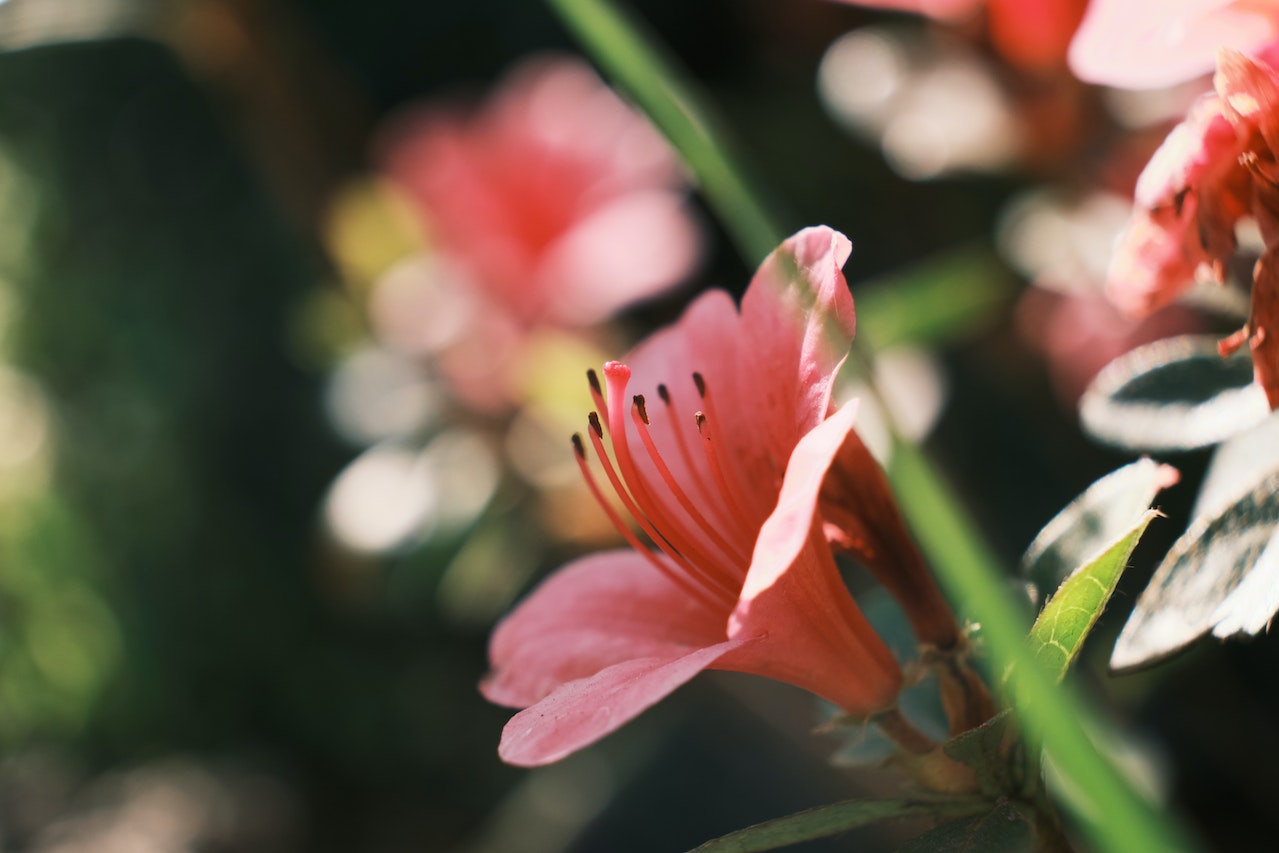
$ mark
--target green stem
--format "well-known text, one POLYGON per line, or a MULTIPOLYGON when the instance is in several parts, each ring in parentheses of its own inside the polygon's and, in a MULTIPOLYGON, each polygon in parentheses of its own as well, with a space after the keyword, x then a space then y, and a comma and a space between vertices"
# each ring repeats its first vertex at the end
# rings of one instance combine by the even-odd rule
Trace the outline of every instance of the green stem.
MULTIPOLYGON (((1026 727, 1041 740, 1057 771, 1088 801, 1070 800, 1081 828, 1099 849, 1119 853, 1140 850, 1179 851, 1195 847, 1166 814, 1160 814, 1133 789, 1088 737, 1085 708, 1066 685, 1056 685, 1036 664, 1025 641, 1031 622, 1012 596, 1003 573, 957 501, 917 447, 898 440, 889 473, 908 520, 952 601, 963 611, 979 618, 990 650, 1001 670, 1013 665, 1013 689, 1026 727)), ((638 21, 610 0, 547 0, 603 68, 625 89, 678 149, 700 182, 701 189, 747 260, 757 264, 787 236, 759 201, 762 195, 751 186, 719 122, 695 92, 695 87, 638 21)))

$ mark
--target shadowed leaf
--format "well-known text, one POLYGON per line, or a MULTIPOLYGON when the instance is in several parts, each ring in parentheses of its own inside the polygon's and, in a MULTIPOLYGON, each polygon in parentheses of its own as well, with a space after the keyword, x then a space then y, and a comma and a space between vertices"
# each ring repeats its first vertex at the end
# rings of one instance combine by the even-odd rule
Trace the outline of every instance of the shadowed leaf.
POLYGON ((1085 430, 1102 441, 1131 450, 1146 451, 1187 450, 1218 443, 1263 421, 1270 411, 1264 393, 1253 381, 1253 367, 1246 348, 1228 358, 1219 356, 1215 338, 1208 336, 1182 336, 1159 341, 1136 349, 1114 360, 1098 375, 1080 401, 1080 417, 1085 430))
POLYGON ((1003 801, 984 814, 974 815, 939 827, 916 838, 899 848, 898 853, 1029 853, 1034 849, 1035 839, 1033 828, 1020 811, 1009 803, 1003 801))
POLYGON ((1275 471, 1219 512, 1198 518, 1170 550, 1140 598, 1115 647, 1110 663, 1112 670, 1123 670, 1150 664, 1177 651, 1211 631, 1222 637, 1240 633, 1254 634, 1264 628, 1279 607, 1279 473, 1275 471))
POLYGON ((1029 777, 1025 751, 1022 746, 1019 732, 1011 725, 1012 711, 1005 710, 978 727, 962 733, 945 744, 944 751, 947 756, 968 766, 974 771, 981 786, 982 793, 993 799, 1004 796, 1023 793, 1027 784, 1036 781, 1029 777))
POLYGON ((876 801, 850 801, 814 808, 742 829, 708 842, 696 848, 692 853, 748 853, 771 850, 793 844, 834 835, 886 819, 924 816, 955 817, 989 809, 989 803, 971 800, 932 801, 922 800, 880 800, 876 801))

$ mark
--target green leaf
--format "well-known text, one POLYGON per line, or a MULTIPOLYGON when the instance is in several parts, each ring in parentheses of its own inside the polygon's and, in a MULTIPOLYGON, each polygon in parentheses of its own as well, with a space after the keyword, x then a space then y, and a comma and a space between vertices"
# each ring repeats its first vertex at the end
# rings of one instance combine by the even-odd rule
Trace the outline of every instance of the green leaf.
POLYGON ((1041 590, 1053 590, 1081 566, 1091 563, 1107 549, 1130 532, 1150 507, 1157 493, 1178 480, 1177 470, 1147 458, 1143 458, 1100 478, 1053 518, 1034 539, 1022 559, 1022 573, 1041 590))
POLYGON ((977 800, 900 800, 848 801, 810 809, 733 832, 695 848, 695 853, 751 853, 770 850, 806 841, 827 837, 886 819, 925 816, 953 817, 970 814, 987 809, 990 804, 977 800))
POLYGON ((951 740, 943 748, 947 756, 968 766, 974 771, 981 785, 982 793, 992 798, 1024 794, 1027 783, 1034 784, 1038 781, 1029 778, 1025 752, 1021 744, 1020 734, 1012 725, 1012 712, 1005 710, 978 727, 962 733, 951 740))
POLYGON ((1031 629, 1029 641, 1038 661, 1058 680, 1062 679, 1109 600, 1133 550, 1151 520, 1160 513, 1148 509, 1130 530, 1096 558, 1067 578, 1045 605, 1031 629))
POLYGON ((1261 632, 1279 609, 1279 471, 1273 471, 1251 489, 1215 513, 1198 518, 1169 551, 1137 603, 1116 644, 1110 663, 1112 670, 1125 670, 1151 664, 1177 651, 1210 631, 1219 637, 1261 632))
POLYGON ((1034 850, 1035 834, 1032 825, 1012 803, 1002 802, 984 814, 975 815, 946 824, 917 837, 898 849, 898 853, 1030 853, 1034 850))
POLYGON ((1210 336, 1178 336, 1139 347, 1111 362, 1094 380, 1079 402, 1081 423, 1091 435, 1110 444, 1137 451, 1187 450, 1215 444, 1263 421, 1270 412, 1263 392, 1253 381, 1252 363, 1246 348, 1225 359, 1218 354, 1216 339, 1210 336))

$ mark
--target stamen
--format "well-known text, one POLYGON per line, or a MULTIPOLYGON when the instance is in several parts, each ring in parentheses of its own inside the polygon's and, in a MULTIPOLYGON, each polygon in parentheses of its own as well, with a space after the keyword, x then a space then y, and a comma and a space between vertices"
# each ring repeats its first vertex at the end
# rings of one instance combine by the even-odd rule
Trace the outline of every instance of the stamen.
POLYGON ((586 459, 584 446, 580 434, 573 434, 573 444, 578 460, 579 467, 590 492, 624 540, 668 579, 687 593, 697 598, 707 605, 717 609, 723 604, 722 600, 700 586, 693 584, 689 578, 663 561, 639 540, 631 529, 625 524, 611 504, 606 499, 592 473, 586 459))
MULTIPOLYGON (((645 513, 641 511, 635 500, 624 486, 621 479, 605 452, 601 436, 592 435, 592 443, 609 481, 624 506, 644 532, 662 552, 692 577, 704 584, 713 592, 729 596, 730 600, 735 599, 736 589, 722 579, 712 576, 685 557, 657 528, 645 513)), ((617 431, 611 430, 613 437, 613 450, 620 463, 630 459, 624 448, 617 442, 617 431)))
POLYGON ((665 483, 680 505, 697 526, 729 560, 715 560, 717 566, 730 568, 735 578, 739 577, 750 561, 749 554, 740 547, 734 548, 702 514, 696 507, 671 473, 660 453, 647 427, 649 423, 644 408, 644 398, 640 395, 635 398, 636 425, 642 442, 651 460, 665 483))
POLYGON ((697 463, 686 438, 686 429, 679 427, 683 420, 668 388, 664 385, 658 385, 658 392, 668 407, 668 413, 682 461, 693 478, 693 485, 702 501, 719 515, 720 508, 713 492, 707 489, 704 482, 706 478, 704 474, 705 469, 697 463))
MULTIPOLYGON (((722 473, 727 484, 731 479, 733 487, 725 493, 734 499, 740 499, 735 503, 739 510, 746 508, 740 501, 744 500, 752 503, 751 512, 742 513, 741 518, 746 520, 748 526, 756 526, 771 514, 773 508, 771 504, 760 500, 763 494, 758 484, 743 481, 742 465, 726 466, 722 473)), ((693 377, 704 403, 704 412, 716 428, 716 433, 722 437, 718 430, 726 422, 717 415, 715 399, 709 387, 700 373, 694 373, 693 377)), ((722 450, 718 455, 723 456, 722 450)))
POLYGON ((703 448, 715 482, 728 506, 734 522, 738 525, 738 532, 743 534, 752 529, 752 515, 746 512, 737 497, 737 491, 729 486, 721 460, 721 454, 718 448, 719 443, 705 414, 699 411, 694 416, 698 431, 703 440, 703 448))
POLYGON ((587 376, 594 405, 599 412, 604 412, 606 418, 608 409, 598 375, 594 369, 587 370, 587 376))

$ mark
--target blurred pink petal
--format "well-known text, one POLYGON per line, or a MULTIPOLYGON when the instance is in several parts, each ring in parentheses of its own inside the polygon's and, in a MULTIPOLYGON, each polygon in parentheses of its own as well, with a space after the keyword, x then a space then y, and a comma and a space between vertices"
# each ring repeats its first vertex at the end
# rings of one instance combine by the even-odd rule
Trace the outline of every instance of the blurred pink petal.
MULTIPOLYGON (((612 731, 705 668, 737 670, 782 680, 822 696, 855 716, 891 707, 903 678, 897 662, 857 608, 835 567, 819 497, 852 432, 855 405, 830 413, 830 385, 846 354, 854 331, 853 305, 840 269, 851 248, 846 238, 826 228, 812 228, 793 236, 765 261, 744 296, 740 314, 722 291, 696 299, 676 325, 660 331, 638 347, 627 364, 608 362, 602 383, 591 373, 597 408, 586 439, 574 437, 582 471, 635 550, 587 558, 561 570, 530 595, 496 630, 490 648, 492 671, 483 688, 495 702, 532 706, 514 717, 504 732, 501 755, 515 764, 552 762, 612 731), (646 546, 623 524, 628 514, 656 547, 646 546)), ((872 500, 893 501, 870 481, 872 500)), ((875 520, 856 518, 854 522, 868 528, 875 520)))
POLYGON ((549 320, 568 326, 584 326, 603 321, 623 307, 660 290, 685 276, 698 260, 701 248, 698 232, 690 227, 684 194, 660 190, 640 190, 617 198, 580 219, 547 249, 537 274, 542 280, 534 285, 549 297, 544 307, 549 320))
POLYGON ((1139 89, 1169 86, 1212 72, 1219 48, 1229 48, 1250 53, 1266 46, 1279 37, 1279 4, 1249 0, 1092 0, 1068 52, 1071 69, 1084 81, 1118 87, 1139 89))

